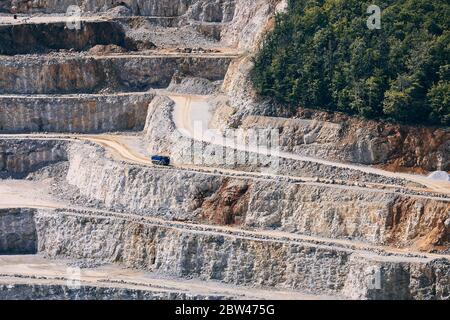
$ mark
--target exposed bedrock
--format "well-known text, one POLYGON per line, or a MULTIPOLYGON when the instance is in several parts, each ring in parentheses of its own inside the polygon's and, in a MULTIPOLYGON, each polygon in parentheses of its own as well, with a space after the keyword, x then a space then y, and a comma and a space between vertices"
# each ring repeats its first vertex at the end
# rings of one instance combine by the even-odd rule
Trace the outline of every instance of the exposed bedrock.
POLYGON ((221 178, 217 176, 201 174, 199 175, 195 172, 172 170, 164 168, 135 166, 108 158, 98 146, 79 143, 74 143, 69 147, 70 163, 66 180, 71 185, 77 187, 79 194, 90 200, 102 203, 109 208, 114 208, 147 214, 154 214, 167 217, 184 219, 193 217, 191 201, 201 193, 218 188, 221 182, 221 178), (199 183, 192 184, 193 179, 197 179, 199 183), (87 164, 90 168, 84 168, 87 164))
POLYGON ((410 170, 419 172, 441 170, 450 171, 450 130, 443 128, 421 128, 385 123, 380 123, 347 117, 341 115, 342 119, 334 119, 325 113, 308 110, 304 110, 301 116, 308 119, 294 119, 253 116, 245 117, 241 128, 250 129, 278 129, 280 133, 280 144, 285 150, 304 155, 308 155, 328 159, 372 165, 383 165, 396 171, 401 170, 410 170))
POLYGON ((348 297, 363 299, 449 299, 449 280, 450 264, 447 259, 437 260, 390 256, 382 256, 369 252, 361 252, 329 246, 324 246, 298 242, 282 242, 250 238, 211 232, 194 232, 186 228, 173 228, 142 223, 116 218, 84 215, 80 213, 70 213, 39 210, 35 217, 39 242, 39 251, 50 257, 67 257, 117 263, 130 267, 158 272, 179 277, 199 278, 203 280, 218 280, 229 284, 265 287, 286 288, 316 293, 343 294, 348 297))
POLYGON ((235 59, 231 64, 224 81, 223 90, 230 98, 230 105, 226 109, 232 108, 232 111, 222 121, 224 126, 230 125, 237 126, 244 115, 252 114, 253 110, 266 109, 273 109, 272 103, 265 101, 258 101, 256 94, 253 89, 250 74, 253 67, 252 57, 261 45, 265 35, 275 26, 275 16, 276 12, 283 12, 287 7, 287 0, 240 0, 236 5, 236 15, 232 22, 224 28, 221 34, 222 41, 227 44, 249 52, 250 54, 239 59, 235 59))
POLYGON ((297 233, 327 237, 357 239, 375 244, 385 244, 403 247, 413 246, 427 251, 433 248, 445 249, 449 247, 450 222, 448 218, 450 207, 449 202, 395 194, 370 189, 309 183, 295 183, 273 180, 258 180, 235 176, 229 177, 193 171, 136 166, 105 158, 104 152, 97 147, 74 142, 69 149, 69 158, 70 164, 66 180, 71 185, 77 187, 78 191, 73 197, 81 196, 83 203, 86 199, 109 209, 122 210, 160 217, 225 225, 242 225, 253 228, 276 229, 297 233))
MULTIPOLYGON (((332 179, 400 185, 411 184, 407 181, 364 172, 359 170, 336 167, 331 165, 280 157, 276 155, 277 150, 282 148, 275 147, 270 150, 275 153, 271 155, 258 154, 254 152, 244 151, 242 145, 248 141, 239 137, 234 137, 240 145, 240 149, 232 148, 206 142, 195 141, 189 137, 183 135, 176 128, 173 118, 174 102, 167 97, 157 97, 151 103, 148 110, 148 115, 144 131, 144 138, 148 145, 149 153, 160 153, 170 155, 177 164, 188 165, 197 165, 207 167, 218 167, 256 172, 265 171, 273 173, 294 176, 332 179)), ((271 140, 270 128, 259 133, 261 137, 266 136, 271 140)), ((331 126, 326 131, 336 132, 336 128, 331 126)), ((274 134, 275 144, 278 144, 278 136, 274 134)))
POLYGON ((145 91, 152 88, 164 88, 168 86, 174 74, 181 76, 187 76, 203 78, 214 81, 223 79, 228 67, 231 58, 221 57, 158 57, 128 56, 102 57, 71 56, 67 57, 57 57, 7 58, 0 60, 0 94, 35 94, 58 93, 92 93, 107 89, 114 91, 145 91))
POLYGON ((33 210, 23 209, 0 209, 0 255, 23 254, 35 254, 37 251, 37 236, 33 210))
POLYGON ((114 287, 109 287, 105 284, 104 286, 83 285, 78 288, 68 287, 64 280, 62 284, 17 283, 10 280, 11 283, 0 285, 0 300, 204 300, 217 299, 221 300, 231 298, 226 296, 214 295, 190 294, 190 293, 165 290, 151 289, 138 289, 114 287))
POLYGON ((204 22, 228 22, 232 21, 235 16, 236 6, 236 2, 240 0, 199 0, 194 2, 189 8, 187 14, 188 18, 199 21, 204 22))
POLYGON ((131 130, 143 130, 147 113, 148 105, 152 100, 154 95, 150 93, 140 94, 102 95, 44 96, 33 97, 25 96, 0 96, 0 133, 40 132, 65 132, 88 133, 131 130))
POLYGON ((154 100, 149 104, 147 117, 143 133, 143 138, 147 145, 147 149, 149 153, 164 154, 176 157, 176 156, 172 151, 174 143, 179 144, 183 144, 183 137, 177 132, 175 123, 172 120, 172 115, 174 106, 174 102, 170 98, 162 96, 156 96, 154 100))
POLYGON ((67 160, 66 146, 66 142, 62 141, 43 141, 21 140, 0 140, 0 177, 22 178, 31 172, 53 163, 67 160))
POLYGON ((68 28, 66 23, 34 24, 6 25, 0 26, 0 55, 9 55, 35 53, 41 53, 53 50, 66 49, 72 49, 76 51, 84 51, 96 45, 107 45, 112 44, 126 47, 125 34, 122 28, 119 24, 108 21, 100 21, 96 22, 80 22, 80 29, 68 28))
POLYGON ((411 246, 418 249, 427 250, 434 248, 448 249, 450 245, 450 233, 449 222, 450 202, 397 195, 375 191, 361 190, 343 187, 332 187, 312 184, 287 186, 282 183, 260 182, 253 185, 250 194, 247 213, 245 219, 247 225, 262 228, 279 228, 285 231, 336 238, 358 239, 375 244, 398 246, 411 246))
POLYGON ((18 12, 28 13, 32 12, 55 13, 65 13, 70 5, 77 5, 85 12, 104 12, 118 6, 124 6, 128 8, 131 14, 146 16, 173 17, 184 15, 191 19, 208 22, 227 22, 233 19, 235 8, 235 0, 86 0, 20 0, 8 0, 3 10, 8 9, 13 5, 17 8, 18 12))
POLYGON ((429 261, 425 263, 412 262, 411 264, 403 262, 395 263, 395 256, 393 259, 394 263, 389 263, 389 259, 382 258, 380 262, 375 258, 367 257, 367 260, 359 259, 358 255, 353 255, 349 262, 350 266, 345 286, 342 293, 355 299, 384 300, 406 299, 411 300, 417 299, 426 300, 432 300, 436 299, 449 300, 450 296, 449 286, 450 282, 450 263, 448 259, 438 259, 429 261))
POLYGON ((227 45, 238 47, 247 51, 254 51, 262 40, 266 32, 272 27, 274 15, 277 10, 282 10, 286 1, 282 0, 236 0, 236 13, 233 20, 226 26, 222 32, 222 38, 227 45))
POLYGON ((334 181, 338 180, 341 184, 349 185, 353 184, 359 186, 363 186, 367 183, 378 183, 388 185, 422 187, 419 185, 404 179, 388 177, 381 175, 369 173, 356 169, 341 167, 310 161, 305 161, 282 157, 277 158, 276 154, 267 156, 259 153, 243 151, 230 148, 225 148, 220 145, 216 145, 208 143, 200 143, 191 139, 181 136, 172 149, 171 154, 174 160, 183 165, 196 165, 206 167, 214 168, 219 166, 224 168, 250 172, 263 172, 294 177, 325 179, 328 181, 334 181))

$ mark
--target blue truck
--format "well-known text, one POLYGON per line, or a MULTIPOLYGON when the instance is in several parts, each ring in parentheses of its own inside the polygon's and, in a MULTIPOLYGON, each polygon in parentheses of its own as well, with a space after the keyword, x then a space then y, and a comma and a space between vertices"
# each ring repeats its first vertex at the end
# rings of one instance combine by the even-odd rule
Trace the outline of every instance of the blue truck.
POLYGON ((151 162, 156 165, 167 166, 171 165, 170 164, 170 158, 165 156, 164 156, 155 155, 151 157, 151 162))

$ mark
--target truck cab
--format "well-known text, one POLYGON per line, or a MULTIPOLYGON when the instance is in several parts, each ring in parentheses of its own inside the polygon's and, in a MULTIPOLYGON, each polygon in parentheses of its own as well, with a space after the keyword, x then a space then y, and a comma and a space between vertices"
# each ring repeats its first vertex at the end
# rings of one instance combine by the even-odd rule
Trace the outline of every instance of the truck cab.
POLYGON ((171 165, 170 164, 170 158, 165 156, 164 156, 155 155, 151 157, 151 162, 156 165, 167 166, 171 165))

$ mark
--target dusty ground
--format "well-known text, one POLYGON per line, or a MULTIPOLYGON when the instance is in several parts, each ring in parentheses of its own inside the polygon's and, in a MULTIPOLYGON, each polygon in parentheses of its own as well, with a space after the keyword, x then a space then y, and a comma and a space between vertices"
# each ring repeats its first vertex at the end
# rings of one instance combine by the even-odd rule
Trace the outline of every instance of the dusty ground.
MULTIPOLYGON (((210 282, 194 280, 182 280, 140 271, 121 268, 116 265, 102 265, 101 267, 81 268, 81 277, 77 280, 81 286, 91 285, 96 286, 118 287, 152 291, 185 292, 193 295, 216 296, 227 296, 231 298, 249 299, 290 300, 308 300, 329 299, 333 297, 308 295, 293 291, 266 290, 251 288, 241 288, 216 282, 210 282)), ((65 284, 72 279, 70 271, 76 264, 69 260, 49 260, 39 256, 0 256, 0 284, 7 284, 32 283, 44 285, 57 284, 65 284)))
POLYGON ((55 208, 62 207, 66 204, 58 200, 50 194, 50 187, 51 179, 45 181, 8 180, 0 180, 0 208, 25 208, 29 207, 38 208, 55 208))

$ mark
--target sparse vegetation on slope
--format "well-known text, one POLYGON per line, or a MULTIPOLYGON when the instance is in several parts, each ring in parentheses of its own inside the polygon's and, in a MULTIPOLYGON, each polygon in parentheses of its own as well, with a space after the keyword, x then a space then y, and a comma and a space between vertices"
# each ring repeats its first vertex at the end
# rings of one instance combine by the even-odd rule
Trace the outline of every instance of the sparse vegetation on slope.
POLYGON ((255 66, 252 76, 255 88, 260 95, 273 97, 293 109, 299 106, 351 113, 377 119, 383 118, 406 123, 450 125, 450 2, 442 0, 393 0, 377 1, 381 9, 381 29, 370 30, 365 23, 370 15, 365 13, 371 2, 356 0, 308 0, 302 1, 290 0, 288 13, 278 15, 275 30, 268 35, 262 48, 255 60, 255 66))

